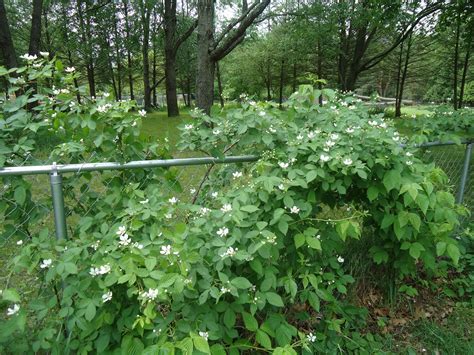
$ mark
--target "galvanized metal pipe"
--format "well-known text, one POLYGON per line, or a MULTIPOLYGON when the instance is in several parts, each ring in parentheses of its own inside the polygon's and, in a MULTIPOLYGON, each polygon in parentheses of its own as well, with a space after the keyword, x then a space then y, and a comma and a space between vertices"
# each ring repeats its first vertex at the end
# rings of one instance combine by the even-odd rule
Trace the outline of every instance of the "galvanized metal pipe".
POLYGON ((460 183, 459 189, 456 197, 456 201, 459 205, 463 202, 465 189, 469 174, 469 170, 473 143, 468 143, 470 144, 467 144, 465 152, 463 168, 460 183))
POLYGON ((469 144, 472 142, 469 140, 463 140, 459 143, 460 142, 450 141, 438 141, 428 142, 417 144, 412 145, 408 144, 400 144, 400 147, 419 148, 431 147, 440 146, 455 145, 462 144, 460 145, 469 144))
POLYGON ((65 212, 64 205, 64 200, 62 186, 62 176, 58 173, 55 162, 53 164, 53 170, 50 175, 51 190, 53 206, 55 226, 56 236, 58 240, 65 239, 67 238, 67 232, 65 212))
POLYGON ((57 165, 26 166, 16 167, 8 167, 0 168, 0 176, 13 175, 24 175, 51 174, 54 168, 58 174, 69 173, 79 173, 85 171, 123 170, 128 169, 150 168, 161 167, 184 166, 196 165, 215 164, 250 162, 257 161, 260 157, 252 155, 247 155, 243 156, 230 156, 222 158, 209 157, 195 158, 165 159, 167 160, 151 160, 133 161, 126 163, 109 162, 57 165))

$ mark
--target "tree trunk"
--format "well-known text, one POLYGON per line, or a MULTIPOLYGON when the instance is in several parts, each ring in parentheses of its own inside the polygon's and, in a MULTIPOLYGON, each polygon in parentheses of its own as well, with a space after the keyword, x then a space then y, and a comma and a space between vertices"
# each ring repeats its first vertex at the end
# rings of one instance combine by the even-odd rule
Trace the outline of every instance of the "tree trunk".
POLYGON ((396 117, 400 117, 401 115, 401 106, 403 98, 404 87, 407 75, 409 62, 411 46, 412 44, 412 35, 410 34, 408 38, 408 42, 407 47, 405 61, 403 69, 402 74, 397 101, 397 104, 396 117))
POLYGON ((217 78, 218 88, 220 103, 221 108, 224 108, 225 104, 223 95, 223 91, 221 77, 219 65, 219 62, 216 62, 216 74, 217 78))
MULTIPOLYGON (((80 28, 83 44, 86 48, 87 55, 86 56, 86 66, 90 97, 96 97, 95 77, 95 73, 93 59, 93 53, 92 46, 90 42, 91 35, 90 26, 90 20, 91 19, 87 18, 87 23, 85 23, 84 18, 82 7, 82 1, 80 0, 77 3, 77 9, 79 18, 79 22, 80 28)), ((87 7, 87 2, 85 2, 86 6, 85 15, 87 16, 88 5, 87 7)))
POLYGON ((198 34, 197 65, 196 96, 197 106, 203 110, 206 114, 210 115, 211 108, 213 104, 214 86, 214 79, 215 63, 212 59, 209 51, 214 41, 214 0, 200 0, 198 3, 198 34))
POLYGON ((114 19, 113 17, 114 25, 114 34, 115 50, 117 66, 117 88, 116 99, 121 101, 122 97, 122 67, 120 51, 120 38, 118 30, 117 19, 116 15, 117 11, 115 5, 114 6, 114 19))
POLYGON ((458 96, 457 92, 458 82, 458 73, 459 51, 460 29, 461 23, 460 18, 460 14, 458 11, 456 26, 455 45, 453 69, 453 106, 454 110, 458 110, 458 96))
POLYGON ((293 65, 293 78, 292 91, 293 93, 297 91, 297 66, 296 61, 293 65))
POLYGON ((130 27, 128 17, 128 2, 129 1, 125 0, 123 2, 124 8, 125 22, 125 26, 127 41, 127 69, 129 85, 130 97, 131 100, 134 100, 133 75, 132 70, 132 61, 130 47, 131 43, 130 42, 130 27))
POLYGON ((402 42, 400 46, 400 52, 398 57, 397 74, 397 79, 395 97, 395 116, 400 118, 401 114, 401 106, 399 102, 400 93, 401 75, 402 71, 403 55, 403 50, 404 42, 402 42))
POLYGON ((0 52, 6 67, 9 69, 18 67, 18 63, 14 46, 12 39, 6 11, 3 0, 0 0, 0 52))
POLYGON ((153 41, 153 51, 152 70, 153 88, 152 92, 153 100, 153 105, 155 108, 158 107, 157 96, 157 86, 159 85, 156 85, 157 79, 157 71, 156 52, 156 48, 155 41, 153 41))
MULTIPOLYGON (((67 13, 66 6, 63 2, 61 8, 62 12, 62 16, 63 22, 62 20, 63 39, 67 50, 66 51, 67 53, 68 63, 70 67, 74 67, 74 63, 72 57, 72 53, 69 45, 69 41, 68 30, 66 20, 67 22, 67 13)), ((76 97, 79 104, 81 104, 81 98, 80 94, 78 81, 76 77, 73 80, 76 91, 76 97)))
MULTIPOLYGON (((41 0, 33 0, 33 6, 30 35, 29 47, 28 51, 30 55, 34 55, 39 56, 41 35, 41 20, 43 1, 41 0)), ((31 95, 33 98, 37 92, 37 83, 34 79, 27 87, 32 90, 31 95)), ((28 103, 27 106, 28 110, 31 110, 39 104, 36 100, 28 103)))
POLYGON ((53 48, 52 49, 51 35, 49 29, 49 25, 48 12, 46 8, 42 10, 44 11, 43 12, 44 24, 46 40, 46 48, 49 54, 49 58, 53 58, 55 56, 52 54, 53 48))
POLYGON ((166 86, 166 93, 167 107, 168 117, 172 117, 179 116, 179 110, 177 98, 176 73, 175 65, 176 61, 176 57, 175 53, 167 53, 165 60, 165 74, 166 78, 165 82, 166 86))
POLYGON ((191 94, 192 96, 191 87, 191 79, 188 75, 187 80, 187 89, 188 103, 188 107, 191 107, 192 103, 192 99, 191 94))
POLYGON ((143 73, 144 95, 144 107, 146 111, 151 110, 151 92, 150 81, 149 58, 149 50, 150 28, 150 18, 151 12, 147 5, 145 0, 145 4, 141 2, 141 13, 143 40, 142 48, 143 66, 143 73))
POLYGON ((110 53, 110 47, 111 49, 110 43, 107 39, 107 34, 103 34, 106 38, 106 42, 108 50, 107 57, 108 65, 112 82, 112 86, 114 91, 114 95, 116 100, 119 100, 118 88, 117 87, 117 82, 116 82, 114 73, 112 59, 110 53))
POLYGON ((466 52, 463 65, 463 70, 461 82, 459 100, 458 105, 461 109, 463 105, 463 103, 465 86, 467 74, 469 66, 468 65, 470 57, 470 53, 472 41, 472 33, 468 39, 468 43, 466 48, 466 52))
POLYGON ((42 12, 43 0, 33 0, 33 7, 31 27, 30 35, 29 48, 29 55, 39 55, 41 35, 41 16, 42 12))
POLYGON ((264 10, 269 4, 271 0, 256 1, 249 7, 246 0, 243 0, 242 7, 243 13, 236 22, 228 25, 223 31, 218 38, 214 41, 214 0, 198 0, 198 41, 197 64, 198 68, 197 75, 197 106, 209 115, 213 104, 214 88, 214 78, 215 64, 222 59, 244 40, 247 29, 264 10))
POLYGON ((176 6, 176 0, 165 0, 164 24, 165 40, 165 56, 166 96, 168 117, 172 117, 179 116, 179 110, 177 98, 176 71, 176 60, 177 50, 176 45, 177 41, 176 36, 177 29, 176 6))
POLYGON ((280 109, 282 107, 283 99, 284 80, 284 76, 285 70, 284 72, 285 64, 285 59, 282 59, 281 62, 280 78, 279 93, 279 105, 280 109))
POLYGON ((266 72, 267 74, 265 82, 266 83, 267 95, 267 100, 270 101, 272 100, 271 89, 272 80, 271 73, 271 67, 269 57, 267 60, 266 72))
MULTIPOLYGON (((319 82, 318 83, 318 89, 322 91, 322 82, 321 82, 323 74, 322 71, 322 49, 321 42, 320 38, 318 38, 317 45, 317 57, 318 55, 317 64, 317 73, 319 82)), ((318 98, 319 106, 323 106, 323 96, 321 93, 318 98)))

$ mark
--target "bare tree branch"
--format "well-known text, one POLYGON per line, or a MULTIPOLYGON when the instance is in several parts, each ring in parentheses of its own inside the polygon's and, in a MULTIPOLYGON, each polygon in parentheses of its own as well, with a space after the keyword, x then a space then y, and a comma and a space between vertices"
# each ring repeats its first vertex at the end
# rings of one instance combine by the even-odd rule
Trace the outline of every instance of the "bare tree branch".
POLYGON ((181 44, 185 42, 194 31, 196 29, 198 22, 196 19, 192 24, 178 39, 175 44, 175 50, 177 51, 181 45, 181 44))
POLYGON ((243 12, 241 16, 234 21, 229 24, 222 32, 219 37, 215 41, 215 45, 217 46, 222 39, 238 24, 245 19, 245 18, 256 5, 257 7, 258 2, 254 2, 247 10, 243 12))
POLYGON ((439 10, 443 7, 443 2, 437 2, 420 11, 415 20, 410 24, 390 47, 378 54, 369 59, 362 64, 360 70, 363 71, 367 70, 375 66, 381 61, 390 53, 402 42, 406 39, 422 19, 439 10))
POLYGON ((242 41, 248 27, 253 24, 254 20, 262 13, 269 4, 271 0, 264 0, 261 2, 257 1, 248 8, 252 10, 247 10, 246 14, 239 23, 238 27, 234 30, 229 32, 222 38, 221 43, 216 46, 214 50, 212 50, 210 54, 213 60, 217 61, 223 58, 227 54, 229 53, 229 48, 233 48, 242 41))

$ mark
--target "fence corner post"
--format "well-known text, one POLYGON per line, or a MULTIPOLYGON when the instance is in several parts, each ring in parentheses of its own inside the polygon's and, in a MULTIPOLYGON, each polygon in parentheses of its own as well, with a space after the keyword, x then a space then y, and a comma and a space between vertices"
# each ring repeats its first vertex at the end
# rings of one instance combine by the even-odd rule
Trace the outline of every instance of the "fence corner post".
POLYGON ((456 203, 460 204, 463 202, 464 196, 465 188, 469 174, 469 170, 473 143, 471 142, 470 142, 466 144, 466 149, 465 151, 463 167, 460 182, 459 189, 456 198, 456 203))
POLYGON ((62 177, 57 169, 56 163, 54 161, 52 171, 50 175, 50 180, 52 197, 54 216, 56 235, 58 240, 66 239, 67 235, 66 220, 64 206, 64 200, 62 186, 62 177))

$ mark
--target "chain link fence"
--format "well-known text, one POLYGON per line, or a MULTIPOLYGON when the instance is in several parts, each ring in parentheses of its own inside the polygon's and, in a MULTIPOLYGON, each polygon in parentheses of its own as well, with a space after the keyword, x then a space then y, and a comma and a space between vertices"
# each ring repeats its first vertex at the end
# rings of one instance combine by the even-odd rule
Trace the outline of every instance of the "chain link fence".
POLYGON ((433 163, 447 174, 449 187, 456 198, 456 202, 465 205, 471 213, 471 216, 461 221, 463 226, 465 226, 474 220, 473 215, 474 189, 473 184, 474 170, 471 168, 474 162, 474 158, 472 154, 472 145, 474 144, 469 141, 465 141, 460 144, 456 144, 453 142, 440 143, 442 142, 433 142, 420 145, 419 155, 422 160, 428 163, 433 163))
MULTIPOLYGON (((42 160, 42 165, 36 165, 41 160, 28 156, 20 166, 0 168, 0 211, 4 211, 0 216, 0 246, 2 250, 0 258, 0 284, 15 283, 10 278, 9 265, 23 243, 46 227, 51 231, 55 231, 58 238, 65 238, 67 233, 72 234, 72 228, 82 218, 95 215, 100 212, 101 201, 110 197, 109 192, 113 187, 117 192, 117 181, 121 184, 118 189, 121 194, 127 194, 130 190, 144 189, 151 184, 159 185, 159 194, 167 199, 176 198, 184 202, 193 202, 199 192, 208 194, 224 189, 225 185, 203 187, 210 174, 228 174, 245 168, 249 163, 258 160, 256 156, 231 157, 220 159, 205 157, 162 160, 147 160, 131 162, 125 164, 88 162, 80 164, 64 165, 55 165, 50 161, 42 160), (156 176, 166 176, 166 179, 156 181, 156 176), (161 169, 157 175, 152 173, 157 169, 161 169), (18 179, 22 179, 22 184, 18 185, 18 179)), ((469 169, 473 159, 471 152, 472 143, 468 142, 461 144, 433 142, 419 146, 418 155, 424 162, 432 162, 445 171, 449 178, 450 189, 456 196, 457 202, 462 203, 472 210, 474 200, 473 169, 469 169)), ((463 228, 473 221, 472 216, 463 221, 463 228)), ((32 278, 28 283, 34 284, 34 274, 24 278, 32 278)), ((172 218, 185 220, 185 216, 176 215, 172 218)), ((230 180, 223 178, 223 183, 230 180)))

